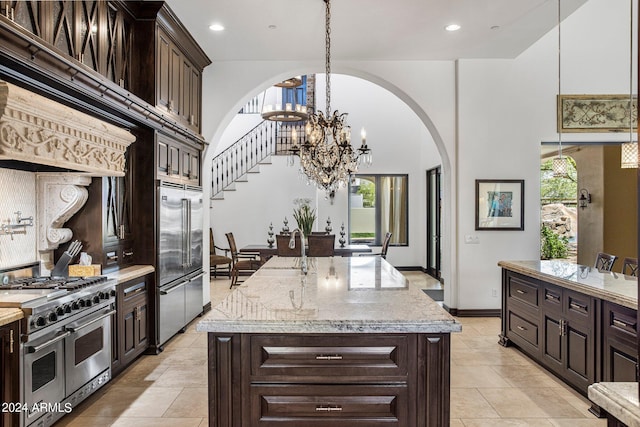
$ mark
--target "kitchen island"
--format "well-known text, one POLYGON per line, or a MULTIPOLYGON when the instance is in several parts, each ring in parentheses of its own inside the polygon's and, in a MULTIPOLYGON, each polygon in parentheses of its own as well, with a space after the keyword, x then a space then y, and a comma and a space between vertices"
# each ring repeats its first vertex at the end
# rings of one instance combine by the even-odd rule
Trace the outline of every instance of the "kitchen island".
POLYGON ((459 323, 419 289, 409 285, 405 277, 381 257, 343 257, 310 258, 308 275, 300 274, 300 258, 274 258, 270 260, 210 312, 197 326, 198 331, 208 332, 209 396, 209 426, 433 426, 449 426, 450 334, 462 330, 459 323))
MULTIPOLYGON (((638 359, 637 334, 638 278, 614 272, 601 271, 589 266, 559 260, 503 261, 497 263, 502 269, 502 330, 499 343, 506 346, 513 344, 574 388, 586 396, 590 385, 599 382, 636 382, 636 364, 638 359)), ((594 405, 592 412, 602 416, 601 409, 594 405)))

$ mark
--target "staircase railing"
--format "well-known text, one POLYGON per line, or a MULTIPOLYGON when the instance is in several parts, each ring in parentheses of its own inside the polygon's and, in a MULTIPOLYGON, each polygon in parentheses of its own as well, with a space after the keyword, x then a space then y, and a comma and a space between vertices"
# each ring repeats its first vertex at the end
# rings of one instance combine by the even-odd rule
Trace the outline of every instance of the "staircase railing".
POLYGON ((212 159, 212 198, 247 173, 266 158, 272 155, 287 154, 292 145, 291 130, 296 127, 298 135, 303 135, 304 129, 303 123, 299 122, 293 123, 286 123, 270 121, 262 121, 233 144, 212 159))

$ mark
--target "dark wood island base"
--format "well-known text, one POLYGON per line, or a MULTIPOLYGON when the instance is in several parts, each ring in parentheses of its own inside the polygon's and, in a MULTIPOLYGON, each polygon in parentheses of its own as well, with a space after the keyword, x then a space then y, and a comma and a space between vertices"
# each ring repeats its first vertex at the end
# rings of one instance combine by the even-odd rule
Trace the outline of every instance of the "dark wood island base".
POLYGON ((209 332, 208 339, 209 426, 214 427, 282 426, 337 427, 367 426, 440 427, 449 425, 450 363, 450 333, 416 334, 225 334, 209 332))

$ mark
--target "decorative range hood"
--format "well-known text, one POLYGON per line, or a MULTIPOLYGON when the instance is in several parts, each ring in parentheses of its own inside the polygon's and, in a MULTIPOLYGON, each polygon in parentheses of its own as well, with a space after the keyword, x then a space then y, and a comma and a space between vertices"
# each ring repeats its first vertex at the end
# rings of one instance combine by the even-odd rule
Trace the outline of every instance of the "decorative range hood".
POLYGON ((123 176, 125 168, 125 152, 128 146, 135 141, 135 137, 128 131, 7 82, 0 81, 0 159, 48 165, 70 170, 87 173, 93 176, 123 176))
POLYGON ((36 173, 36 199, 37 249, 44 268, 50 270, 53 266, 55 249, 72 238, 73 232, 63 224, 84 205, 88 197, 87 187, 91 182, 91 176, 123 176, 125 171, 125 153, 128 146, 135 141, 135 137, 128 131, 7 82, 0 81, 0 159, 56 167, 70 172, 36 173))

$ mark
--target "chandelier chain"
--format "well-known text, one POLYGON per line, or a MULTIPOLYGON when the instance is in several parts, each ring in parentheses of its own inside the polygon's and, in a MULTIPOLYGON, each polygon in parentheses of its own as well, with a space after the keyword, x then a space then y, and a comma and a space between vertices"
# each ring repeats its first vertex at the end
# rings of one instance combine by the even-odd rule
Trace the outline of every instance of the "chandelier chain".
POLYGON ((326 114, 328 118, 331 111, 330 104, 331 98, 330 100, 331 84, 330 80, 331 68, 331 42, 330 35, 331 37, 330 26, 331 13, 330 6, 330 0, 325 0, 326 7, 325 20, 325 68, 326 90, 326 114))

